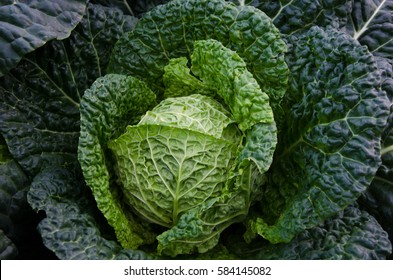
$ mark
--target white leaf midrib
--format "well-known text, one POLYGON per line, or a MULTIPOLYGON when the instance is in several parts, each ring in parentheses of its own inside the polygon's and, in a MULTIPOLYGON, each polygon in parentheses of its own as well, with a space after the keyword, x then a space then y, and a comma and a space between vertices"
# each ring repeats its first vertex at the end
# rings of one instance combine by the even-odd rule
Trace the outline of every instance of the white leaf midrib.
POLYGON ((357 41, 361 36, 368 28, 370 24, 374 19, 376 15, 377 15, 384 5, 387 0, 382 0, 382 1, 371 16, 359 31, 357 31, 355 30, 353 38, 354 37, 357 41))

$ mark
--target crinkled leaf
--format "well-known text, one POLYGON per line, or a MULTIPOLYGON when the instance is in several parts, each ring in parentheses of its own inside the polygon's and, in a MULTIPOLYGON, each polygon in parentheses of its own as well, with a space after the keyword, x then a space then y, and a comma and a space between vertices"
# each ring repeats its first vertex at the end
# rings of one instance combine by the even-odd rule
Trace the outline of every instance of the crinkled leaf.
POLYGON ((247 133, 244 147, 239 156, 239 161, 246 165, 250 161, 257 165, 260 175, 259 176, 263 174, 268 171, 271 165, 273 160, 273 156, 276 149, 277 141, 277 128, 275 123, 265 124, 261 123, 253 126, 251 130, 247 133))
POLYGON ((392 169, 390 166, 389 170, 385 165, 380 168, 372 183, 366 192, 365 192, 360 201, 365 204, 365 209, 367 209, 370 213, 374 215, 379 222, 389 235, 391 242, 393 242, 393 199, 393 182, 392 169))
POLYGON ((356 39, 363 45, 367 46, 370 51, 375 55, 391 59, 393 59, 393 0, 361 0, 359 1, 354 1, 352 12, 351 16, 346 27, 346 31, 356 39))
POLYGON ((218 95, 230 109, 240 129, 244 132, 251 128, 254 124, 261 123, 270 124, 274 122, 273 112, 269 104, 269 98, 266 93, 262 92, 257 82, 251 73, 246 69, 246 64, 237 53, 225 47, 219 42, 214 40, 195 41, 193 52, 191 56, 192 65, 191 69, 193 73, 201 79, 203 83, 214 89, 218 95))
MULTIPOLYGON (((273 21, 283 34, 293 34, 300 31, 308 29, 313 26, 326 27, 331 25, 338 29, 342 29, 359 41, 362 45, 366 45, 373 54, 379 56, 392 59, 393 49, 393 1, 389 0, 359 0, 355 1, 347 0, 318 1, 308 0, 282 0, 278 1, 272 0, 265 1, 253 0, 246 0, 245 4, 252 5, 265 12, 273 21)), ((237 4, 241 1, 232 0, 237 4)))
POLYGON ((130 2, 129 5, 131 8, 134 14, 139 17, 144 15, 144 14, 158 5, 164 4, 170 1, 168 0, 131 0, 133 1, 128 0, 127 2, 130 2))
POLYGON ((305 230, 288 243, 274 244, 261 243, 252 247, 249 245, 240 246, 236 243, 229 245, 229 249, 234 246, 238 246, 232 250, 243 258, 259 259, 324 260, 341 260, 345 259, 358 260, 380 260, 385 259, 392 252, 392 245, 388 238, 387 234, 375 218, 371 216, 368 212, 360 210, 355 206, 349 206, 336 216, 311 229, 305 230))
POLYGON ((75 27, 81 20, 85 13, 86 5, 87 0, 65 0, 54 3, 47 1, 40 1, 36 0, 28 1, 24 1, 2 0, 0 8, 0 77, 11 69, 28 53, 42 46, 49 41, 53 39, 63 39, 67 38, 75 27))
POLYGON ((381 152, 382 156, 382 163, 371 185, 363 195, 361 201, 363 206, 375 216, 383 227, 389 234, 390 239, 393 243, 393 114, 390 114, 387 126, 386 126, 382 140, 382 148, 381 152))
POLYGON ((2 78, 0 89, 0 132, 4 137, 12 155, 31 176, 35 175, 43 165, 59 160, 67 162, 75 158, 79 134, 79 101, 84 92, 98 76, 102 75, 108 61, 109 54, 115 41, 125 30, 129 30, 134 22, 131 17, 125 17, 120 11, 97 6, 89 5, 87 14, 68 39, 61 41, 54 41, 39 49, 25 58, 18 67, 2 78), (64 157, 57 157, 58 153, 64 157))
POLYGON ((150 124, 140 124, 136 126, 128 127, 126 133, 111 143, 109 147, 113 150, 117 160, 119 175, 125 189, 124 193, 132 207, 139 213, 150 221, 168 227, 172 226, 177 223, 179 216, 209 198, 217 196, 224 187, 227 176, 227 169, 233 164, 238 144, 190 130, 171 126, 165 126, 150 124))
POLYGON ((308 228, 314 227, 355 201, 370 184, 380 164, 380 141, 389 110, 389 102, 384 91, 380 90, 381 77, 372 55, 346 34, 330 29, 325 30, 315 27, 303 35, 290 38, 291 48, 286 60, 293 74, 284 105, 287 111, 286 122, 279 134, 279 143, 271 169, 270 183, 265 192, 262 203, 263 216, 251 224, 248 238, 257 232, 273 243, 290 241, 295 235, 308 228))
MULTIPOLYGON (((315 25, 322 27, 333 25, 337 27, 340 27, 345 25, 351 12, 352 4, 353 1, 349 0, 335 0, 325 1, 303 0, 268 0, 264 1, 258 0, 246 0, 244 4, 254 6, 266 13, 273 21, 283 34, 292 34, 309 28, 315 25)), ((235 0, 231 0, 237 4, 242 1, 235 0)))
POLYGON ((180 254, 205 253, 217 245, 222 231, 235 222, 243 220, 248 212, 250 204, 250 195, 254 179, 252 175, 252 166, 250 165, 244 169, 242 174, 233 176, 229 181, 219 196, 210 198, 182 215, 176 225, 169 230, 164 232, 157 237, 159 243, 157 249, 158 253, 173 256, 180 254))
POLYGON ((150 243, 154 237, 125 211, 121 202, 119 190, 112 185, 110 173, 112 167, 106 153, 108 141, 117 137, 123 132, 129 121, 136 120, 155 103, 155 94, 142 82, 134 78, 115 74, 109 74, 96 80, 83 97, 80 110, 81 114, 80 133, 78 152, 78 158, 81 165, 86 183, 92 190, 98 206, 110 224, 115 230, 117 238, 124 248, 136 248, 144 242, 150 243))
POLYGON ((139 259, 153 258, 142 251, 124 250, 119 244, 114 241, 110 240, 111 236, 107 231, 97 224, 104 219, 99 215, 93 202, 94 200, 89 191, 84 184, 81 174, 74 172, 69 169, 57 166, 53 166, 44 169, 34 178, 28 196, 29 202, 36 211, 45 211, 47 217, 40 222, 38 229, 46 246, 55 253, 58 258, 63 259, 139 259))
POLYGON ((214 39, 219 41, 225 46, 237 52, 246 63, 248 68, 258 82, 263 91, 269 95, 272 107, 277 107, 286 89, 288 70, 283 57, 286 47, 278 31, 267 16, 258 10, 248 6, 238 7, 221 0, 183 1, 175 0, 164 5, 158 6, 143 16, 133 31, 123 36, 116 45, 109 67, 109 72, 131 75, 144 80, 149 86, 163 93, 163 81, 164 68, 171 58, 182 57, 190 57, 195 40, 214 39))
POLYGON ((164 99, 169 97, 173 97, 184 96, 192 94, 199 94, 211 96, 214 96, 214 90, 198 79, 190 73, 190 69, 187 65, 188 61, 186 57, 172 58, 164 68, 163 82, 165 86, 164 99))
POLYGON ((247 141, 243 150, 240 155, 240 161, 253 161, 258 167, 262 174, 266 172, 270 166, 277 141, 276 138, 276 127, 272 109, 269 104, 269 97, 261 89, 251 73, 246 69, 246 64, 236 52, 224 47, 220 42, 210 39, 211 40, 196 41, 194 45, 194 49, 191 56, 192 64, 191 68, 192 72, 202 80, 205 85, 214 90, 229 108, 239 127, 245 133, 247 141))
MULTIPOLYGON (((382 89, 386 92, 388 97, 391 102, 393 102, 393 60, 378 56, 374 56, 377 63, 379 70, 380 68, 382 79, 382 86, 381 84, 382 89)), ((393 118, 391 115, 390 118, 393 118)))
POLYGON ((188 96, 175 98, 168 98, 162 101, 152 110, 147 112, 142 118, 138 125, 146 124, 170 126, 193 131, 212 136, 218 139, 238 139, 237 144, 240 139, 240 133, 233 125, 235 121, 229 112, 225 109, 223 105, 215 100, 206 96, 197 94, 193 94, 188 96))

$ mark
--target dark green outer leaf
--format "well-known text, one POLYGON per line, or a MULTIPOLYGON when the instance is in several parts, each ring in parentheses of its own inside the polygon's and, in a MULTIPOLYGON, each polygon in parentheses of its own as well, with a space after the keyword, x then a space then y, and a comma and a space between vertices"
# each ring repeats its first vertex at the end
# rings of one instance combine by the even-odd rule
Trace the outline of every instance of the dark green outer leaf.
POLYGON ((89 5, 87 14, 68 39, 61 41, 54 41, 39 49, 25 58, 18 67, 1 79, 0 92, 0 132, 4 137, 12 155, 31 176, 35 175, 43 165, 49 164, 60 159, 66 162, 75 159, 79 134, 79 101, 85 89, 89 87, 96 78, 103 75, 114 43, 125 30, 129 31, 135 22, 134 18, 125 16, 118 10, 105 8, 98 5, 89 5), (64 157, 57 157, 58 153, 64 157))
POLYGON ((364 194, 361 199, 361 203, 366 204, 364 208, 376 217, 376 218, 389 235, 391 242, 393 242, 393 186, 393 175, 392 168, 387 169, 387 166, 382 166, 379 170, 368 190, 364 194))
POLYGON ((389 110, 389 102, 384 91, 380 90, 381 77, 373 57, 346 34, 330 29, 325 30, 315 27, 304 35, 290 38, 291 46, 287 59, 292 75, 290 86, 283 106, 288 113, 282 130, 279 134, 279 142, 270 175, 271 185, 266 191, 262 202, 265 220, 258 220, 253 229, 272 242, 288 242, 298 233, 305 229, 313 227, 335 214, 348 205, 354 202, 370 184, 380 164, 380 138, 385 125, 389 110), (275 216, 277 220, 269 219, 275 216))
MULTIPOLYGON (((321 225, 305 231, 296 236, 292 241, 286 244, 266 244, 262 245, 258 248, 251 248, 242 258, 260 259, 323 260, 341 260, 345 259, 360 260, 384 260, 392 251, 392 246, 385 231, 378 223, 375 218, 365 211, 359 210, 357 207, 349 206, 335 217, 326 221, 321 225)), ((239 248, 239 254, 243 248, 239 248)))
MULTIPOLYGON (((82 21, 73 31, 70 37, 64 40, 51 42, 26 57, 17 68, 1 78, 0 95, 0 132, 4 138, 12 155, 17 161, 25 172, 28 178, 32 178, 43 168, 59 164, 71 165, 75 161, 79 134, 79 100, 84 91, 99 75, 103 74, 113 45, 118 38, 125 30, 129 31, 135 22, 134 18, 122 14, 118 9, 108 9, 98 5, 90 5, 87 14, 82 21)), ((32 228, 25 231, 32 238, 32 228)), ((56 220, 58 216, 48 216, 48 218, 56 220)))
MULTIPOLYGON (((254 6, 266 13, 270 17, 271 17, 275 25, 284 34, 292 34, 309 28, 315 25, 322 27, 330 25, 339 26, 344 26, 347 22, 351 9, 353 0, 332 0, 326 1, 304 0, 267 0, 263 1, 259 0, 246 0, 245 4, 254 6)), ((241 1, 234 0, 232 2, 238 3, 241 1)))
POLYGON ((49 1, 40 1, 36 0, 28 1, 22 1, 2 0, 0 6, 0 77, 15 66, 22 59, 24 55, 40 47, 50 40, 55 39, 63 39, 67 38, 75 27, 80 21, 85 13, 86 4, 87 0, 64 0, 53 3, 49 1))
POLYGON ((381 56, 386 58, 393 59, 393 0, 360 0, 358 1, 354 1, 351 17, 345 29, 350 34, 362 44, 367 46, 370 51, 377 56, 381 56))
POLYGON ((96 206, 93 203, 94 199, 88 189, 84 184, 81 174, 59 166, 53 166, 42 170, 33 180, 28 196, 29 202, 36 211, 42 210, 46 212, 47 217, 39 223, 38 229, 43 239, 44 244, 55 253, 58 258, 63 259, 144 259, 153 257, 139 251, 125 250, 117 243, 108 239, 112 236, 97 224, 104 219, 97 212, 96 206))
MULTIPOLYGON (((392 108, 389 116, 387 124, 385 128, 382 140, 382 148, 381 152, 382 156, 382 163, 372 183, 365 193, 362 196, 360 201, 365 208, 376 217, 385 230, 389 233, 390 240, 393 242, 393 117, 392 108)), ((381 59, 379 63, 380 69, 382 69, 385 80, 384 84, 384 88, 389 94, 391 101, 393 97, 393 64, 388 63, 385 59, 381 59)))
MULTIPOLYGON (((263 1, 255 0, 245 0, 246 4, 254 6, 263 11, 270 16, 277 27, 284 34, 293 34, 309 28, 316 25, 322 27, 333 26, 338 29, 341 29, 356 39, 363 45, 368 46, 369 50, 375 55, 392 59, 393 55, 393 0, 335 0, 325 1, 303 0, 282 0, 278 1, 272 0, 263 1)), ((239 1, 234 0, 231 2, 239 3, 239 1)))
POLYGON ((170 58, 185 56, 189 57, 195 40, 214 39, 219 41, 225 46, 237 52, 242 59, 247 63, 249 71, 253 74, 264 92, 269 95, 272 106, 277 107, 285 91, 287 80, 288 70, 284 60, 283 53, 287 49, 278 31, 267 16, 258 10, 251 7, 238 7, 221 0, 184 1, 174 0, 165 5, 159 6, 144 15, 132 32, 127 34, 120 39, 115 48, 108 70, 110 72, 131 75, 144 80, 150 86, 159 91, 163 90, 162 78, 164 70, 164 66, 168 64, 170 58))
POLYGON ((153 8, 158 5, 167 3, 170 0, 128 0, 129 3, 130 1, 130 6, 136 16, 140 17, 153 8))

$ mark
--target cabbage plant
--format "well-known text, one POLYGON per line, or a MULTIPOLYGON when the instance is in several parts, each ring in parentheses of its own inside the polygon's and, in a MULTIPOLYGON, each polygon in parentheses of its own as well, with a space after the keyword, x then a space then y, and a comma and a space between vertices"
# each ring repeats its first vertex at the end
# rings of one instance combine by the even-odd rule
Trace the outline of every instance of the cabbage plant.
MULTIPOLYGON (((153 258, 262 259, 391 259, 392 223, 392 121, 391 106, 393 93, 392 18, 393 2, 389 0, 277 1, 174 0, 124 1, 96 0, 89 3, 81 20, 83 1, 63 1, 79 11, 61 39, 73 29, 67 39, 52 41, 28 54, 11 52, 16 43, 5 40, 4 52, 23 60, 17 65, 6 62, 0 88, 0 176, 1 222, 0 239, 2 258, 12 258, 31 241, 20 242, 22 232, 35 224, 43 244, 60 259, 149 259, 153 258)), ((23 5, 9 0, 8 11, 26 11, 12 5, 23 5)), ((38 37, 46 33, 37 29, 38 37)), ((30 47, 40 46, 31 41, 30 47)))
POLYGON ((164 70, 163 78, 164 86, 162 101, 153 93, 146 83, 127 75, 109 74, 97 80, 83 97, 81 104, 81 134, 79 144, 79 159, 86 182, 92 189, 99 207, 115 230, 118 239, 124 248, 134 248, 145 243, 152 243, 155 236, 158 241, 158 252, 173 255, 198 252, 203 253, 217 245, 220 233, 231 224, 243 220, 257 191, 257 185, 271 164, 277 140, 277 131, 268 95, 263 92, 239 55, 215 40, 195 40, 191 57, 191 69, 187 67, 188 62, 186 57, 170 59, 164 70), (143 222, 167 228, 162 233, 142 227, 143 222), (111 182, 111 176, 120 185, 119 190, 111 182), (124 199, 124 206, 120 201, 119 191, 124 199))

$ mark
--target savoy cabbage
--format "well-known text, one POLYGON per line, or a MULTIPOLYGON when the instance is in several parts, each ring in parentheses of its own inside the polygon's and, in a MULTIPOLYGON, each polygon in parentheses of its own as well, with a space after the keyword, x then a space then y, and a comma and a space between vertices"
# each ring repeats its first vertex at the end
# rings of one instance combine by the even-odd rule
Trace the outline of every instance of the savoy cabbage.
POLYGON ((392 116, 390 109, 393 96, 393 0, 346 0, 324 1, 296 0, 271 1, 175 0, 124 1, 110 0, 85 1, 67 0, 60 6, 50 6, 60 15, 47 27, 42 25, 41 11, 53 13, 42 1, 32 1, 27 4, 7 2, 0 7, 0 32, 2 36, 0 101, 0 224, 1 258, 24 258, 23 252, 41 242, 25 235, 36 227, 44 245, 60 259, 234 258, 267 259, 391 259, 393 237, 392 116), (18 13, 37 21, 38 28, 32 28, 24 39, 29 45, 8 35, 7 28, 15 28, 15 34, 21 34, 18 13), (76 13, 61 14, 66 8, 76 13))

